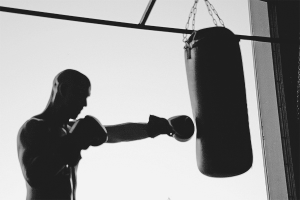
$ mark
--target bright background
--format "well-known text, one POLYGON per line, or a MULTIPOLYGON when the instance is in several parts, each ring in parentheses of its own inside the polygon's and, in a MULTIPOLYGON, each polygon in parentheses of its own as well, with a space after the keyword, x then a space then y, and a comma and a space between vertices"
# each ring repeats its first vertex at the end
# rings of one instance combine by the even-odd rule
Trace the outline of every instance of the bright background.
MULTIPOLYGON (((1 95, 0 112, 0 156, 2 160, 0 167, 0 199, 25 199, 26 189, 17 157, 16 136, 21 125, 32 116, 43 111, 50 95, 52 81, 55 75, 66 68, 76 69, 88 76, 92 83, 92 93, 87 106, 79 117, 89 114, 97 117, 104 125, 109 125, 127 122, 147 122, 150 113, 165 118, 180 114, 192 116, 184 60, 182 34, 132 29, 50 19, 0 12, 0 91, 1 95)), ((119 199, 144 200, 240 200, 267 199, 261 145, 261 139, 259 127, 251 42, 242 40, 240 44, 243 58, 254 161, 251 169, 243 175, 230 178, 211 178, 199 173, 196 162, 196 134, 187 143, 181 143, 167 136, 126 143, 106 144, 96 148, 90 148, 82 153, 83 158, 79 166, 77 200, 95 199, 115 200, 119 199)), ((10 7, 132 23, 139 23, 149 0, 63 0, 59 1, 37 0, 8 1, 0 0, 0 5, 10 7)), ((156 3, 146 25, 181 28, 185 27, 194 0, 160 0, 156 3)), ((238 35, 250 35, 248 0, 210 0, 227 26, 238 35)), ((203 0, 199 0, 196 21, 196 29, 214 26, 203 0)))

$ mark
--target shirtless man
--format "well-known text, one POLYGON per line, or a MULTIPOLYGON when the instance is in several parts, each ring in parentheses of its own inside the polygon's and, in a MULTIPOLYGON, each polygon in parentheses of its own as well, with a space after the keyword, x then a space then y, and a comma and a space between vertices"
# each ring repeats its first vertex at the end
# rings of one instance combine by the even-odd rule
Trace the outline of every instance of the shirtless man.
POLYGON ((75 120, 80 112, 87 104, 86 98, 90 96, 91 86, 89 79, 81 73, 75 70, 67 69, 58 74, 54 79, 51 95, 48 103, 44 111, 28 120, 23 124, 19 131, 17 139, 18 155, 23 175, 26 181, 27 193, 27 200, 38 199, 56 199, 75 200, 76 180, 76 172, 78 164, 81 158, 80 152, 90 146, 97 146, 106 142, 113 143, 138 140, 150 137, 153 138, 161 134, 173 135, 174 131, 167 119, 161 118, 151 115, 148 123, 128 123, 104 127, 96 118, 89 116, 72 122, 68 120, 75 120))

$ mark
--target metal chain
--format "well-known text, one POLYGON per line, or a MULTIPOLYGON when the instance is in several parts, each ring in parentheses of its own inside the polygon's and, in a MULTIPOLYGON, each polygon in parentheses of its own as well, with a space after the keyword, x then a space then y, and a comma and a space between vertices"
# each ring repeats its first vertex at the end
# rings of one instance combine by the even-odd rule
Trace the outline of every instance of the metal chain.
POLYGON ((219 20, 219 22, 224 28, 225 26, 225 25, 222 19, 221 19, 213 5, 208 1, 210 0, 204 0, 206 4, 208 11, 213 20, 213 24, 214 22, 215 26, 218 26, 217 22, 213 15, 213 13, 216 15, 219 20))
MULTIPOLYGON (((193 15, 192 24, 192 30, 195 30, 195 19, 197 11, 197 6, 198 0, 195 0, 193 7, 191 9, 188 19, 187 23, 185 27, 186 31, 189 27, 190 19, 193 15)), ((185 42, 186 44, 187 38, 187 34, 183 34, 183 42, 185 42)))
POLYGON ((300 48, 299 46, 299 50, 298 63, 298 74, 297 89, 297 117, 299 121, 300 124, 300 48))

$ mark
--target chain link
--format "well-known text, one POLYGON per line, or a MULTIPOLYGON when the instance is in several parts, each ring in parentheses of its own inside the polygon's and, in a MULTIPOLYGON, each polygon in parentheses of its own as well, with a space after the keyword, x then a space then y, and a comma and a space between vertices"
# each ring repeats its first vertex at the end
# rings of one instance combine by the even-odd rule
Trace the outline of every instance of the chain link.
POLYGON ((218 26, 217 22, 213 15, 214 13, 215 15, 215 17, 216 15, 218 19, 220 24, 224 27, 225 27, 225 25, 223 21, 218 14, 218 13, 214 7, 209 1, 210 0, 204 0, 206 4, 208 11, 213 20, 213 24, 214 22, 215 26, 218 26))
MULTIPOLYGON (((224 27, 225 27, 225 25, 223 21, 220 17, 218 13, 214 7, 209 1, 210 0, 204 0, 209 13, 213 20, 213 24, 214 22, 215 26, 218 26, 217 20, 215 19, 214 14, 218 19, 220 24, 224 27)), ((195 0, 194 5, 193 5, 189 14, 188 20, 186 24, 185 29, 188 30, 190 24, 190 20, 192 16, 193 17, 192 22, 192 29, 194 32, 195 28, 195 19, 197 11, 197 8, 198 0, 195 0)), ((183 34, 183 42, 186 43, 187 39, 187 34, 183 34)))
POLYGON ((300 48, 299 46, 299 50, 298 63, 298 74, 297 89, 297 117, 300 123, 300 48))
MULTIPOLYGON (((189 15, 187 23, 185 27, 186 30, 188 30, 191 17, 193 16, 192 23, 192 30, 195 30, 195 19, 197 11, 197 6, 198 0, 195 0, 193 7, 192 7, 190 12, 189 15)), ((187 38, 187 34, 183 34, 183 42, 185 42, 186 44, 187 38)))

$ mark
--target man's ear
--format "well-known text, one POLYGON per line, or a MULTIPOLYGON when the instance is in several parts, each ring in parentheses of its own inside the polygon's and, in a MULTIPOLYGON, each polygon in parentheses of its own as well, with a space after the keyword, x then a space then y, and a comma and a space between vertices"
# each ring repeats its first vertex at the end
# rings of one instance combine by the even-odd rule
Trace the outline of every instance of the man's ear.
POLYGON ((58 90, 59 94, 63 97, 66 97, 67 93, 67 88, 68 90, 67 86, 68 87, 66 83, 61 83, 58 88, 58 90))

